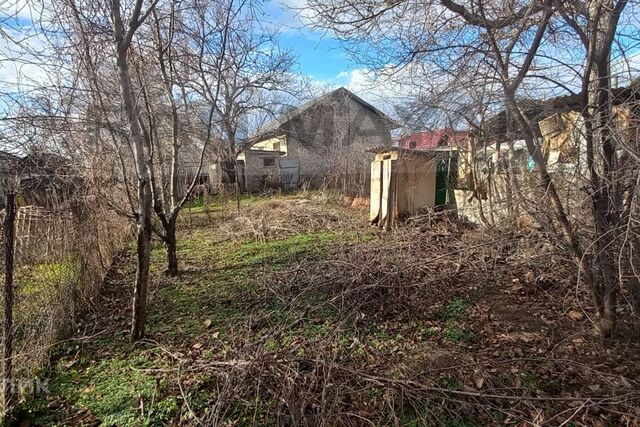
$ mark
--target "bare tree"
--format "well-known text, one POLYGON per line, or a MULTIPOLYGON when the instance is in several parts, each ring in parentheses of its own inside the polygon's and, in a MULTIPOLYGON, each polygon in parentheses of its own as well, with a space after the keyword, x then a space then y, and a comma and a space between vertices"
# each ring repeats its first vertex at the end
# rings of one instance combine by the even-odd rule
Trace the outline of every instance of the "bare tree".
POLYGON ((61 33, 69 37, 58 42, 67 48, 66 54, 77 57, 80 65, 75 71, 91 95, 92 100, 89 105, 92 111, 102 116, 98 122, 105 124, 113 143, 124 172, 129 165, 135 170, 135 195, 129 192, 130 214, 137 224, 137 264, 134 288, 131 339, 138 340, 144 336, 147 310, 147 292, 152 231, 152 194, 150 168, 150 145, 151 139, 149 130, 141 120, 141 111, 130 68, 130 54, 133 42, 140 28, 156 7, 157 0, 145 5, 144 0, 137 0, 130 4, 123 5, 119 0, 115 0, 105 5, 97 4, 82 4, 73 0, 57 2, 51 7, 57 10, 55 24, 60 27, 61 33), (114 76, 122 104, 117 105, 113 100, 115 88, 109 84, 114 76), (118 107, 125 113, 121 121, 114 120, 118 107), (111 28, 107 31, 98 30, 105 18, 111 28), (72 37, 77 37, 78 43, 67 43, 72 37), (104 48, 103 42, 111 43, 112 48, 104 48), (115 61, 115 67, 111 67, 109 60, 115 61), (129 155, 132 162, 126 162, 129 155))
POLYGON ((6 199, 5 217, 3 223, 4 251, 5 267, 4 271, 5 277, 4 285, 3 302, 4 319, 3 326, 3 365, 2 369, 3 393, 3 411, 5 417, 10 415, 14 404, 13 387, 13 318, 14 296, 14 257, 16 208, 14 191, 10 190, 7 194, 6 199))
MULTIPOLYGON (((178 265, 176 232, 178 216, 196 186, 212 141, 215 137, 215 108, 218 103, 219 79, 215 81, 216 91, 206 102, 191 89, 193 73, 188 70, 189 63, 205 53, 184 31, 190 24, 185 21, 199 5, 189 6, 178 12, 175 3, 169 3, 166 11, 158 9, 153 12, 149 38, 152 49, 148 52, 141 43, 136 60, 137 85, 141 88, 145 106, 143 114, 150 130, 152 157, 149 164, 153 195, 153 207, 163 229, 155 231, 167 247, 167 273, 173 276, 178 275, 178 265), (191 180, 185 185, 180 182, 181 164, 187 156, 196 157, 196 167, 182 178, 191 180), (158 92, 160 103, 155 99, 158 92), (146 56, 154 60, 145 60, 146 56)), ((219 25, 215 30, 222 35, 217 41, 217 61, 221 62, 226 55, 229 26, 219 25)))
POLYGON ((603 336, 611 336, 615 327, 616 296, 621 275, 616 265, 616 231, 620 226, 620 193, 616 189, 616 147, 607 130, 613 127, 610 101, 611 78, 609 65, 613 44, 619 35, 618 22, 628 2, 580 2, 567 5, 561 2, 543 1, 520 2, 479 0, 468 4, 447 0, 414 2, 404 1, 389 2, 373 0, 356 5, 338 0, 326 2, 312 0, 306 18, 318 26, 335 32, 358 59, 384 73, 394 75, 416 63, 430 68, 422 77, 431 77, 439 71, 451 81, 462 82, 469 86, 501 87, 500 102, 506 109, 507 122, 513 121, 522 132, 529 154, 534 160, 539 179, 538 187, 551 206, 557 235, 578 267, 581 278, 591 291, 600 319, 599 328, 603 336), (558 184, 547 167, 538 136, 536 120, 519 101, 533 81, 551 82, 557 89, 570 90, 561 73, 577 75, 581 82, 582 110, 587 126, 587 151, 592 187, 588 193, 593 202, 592 218, 595 229, 589 240, 595 243, 595 258, 567 211, 567 201, 562 199, 557 188, 558 184), (576 33, 579 39, 562 45, 558 40, 558 32, 566 34, 576 33), (575 65, 568 62, 562 57, 573 58, 576 50, 585 53, 575 65), (370 46, 371 50, 360 49, 364 43, 370 46))
POLYGON ((240 192, 238 171, 235 162, 240 149, 239 140, 250 132, 246 125, 256 116, 273 117, 284 95, 297 96, 297 76, 293 73, 294 57, 291 52, 280 48, 275 32, 258 19, 254 4, 250 1, 225 0, 221 2, 204 2, 194 17, 195 28, 192 36, 195 43, 200 46, 203 53, 194 63, 193 70, 197 77, 194 82, 194 87, 202 97, 215 106, 215 115, 217 119, 218 131, 222 137, 222 145, 218 152, 220 162, 233 166, 237 198, 240 192), (213 29, 220 20, 227 29, 228 39, 226 43, 226 54, 215 60, 210 60, 211 48, 218 36, 213 29))
POLYGON ((135 164, 138 183, 137 236, 137 262, 133 301, 133 313, 131 333, 132 340, 138 340, 144 337, 145 333, 147 306, 147 296, 152 230, 152 199, 151 176, 149 170, 150 155, 148 151, 151 144, 149 131, 140 121, 141 113, 135 98, 129 66, 128 57, 133 37, 140 26, 155 8, 157 0, 150 4, 145 12, 142 12, 144 0, 137 0, 134 5, 126 27, 122 13, 123 9, 119 0, 113 0, 110 5, 112 22, 113 35, 116 47, 116 61, 121 94, 129 125, 134 151, 135 164))
MULTIPOLYGON (((625 210, 624 187, 635 182, 623 178, 624 170, 622 159, 617 150, 621 147, 637 169, 639 160, 630 158, 629 146, 625 150, 624 141, 616 141, 612 96, 611 57, 621 15, 628 4, 627 0, 612 1, 604 0, 589 2, 582 11, 556 1, 557 9, 582 44, 586 53, 585 67, 581 83, 581 111, 585 124, 586 151, 595 228, 594 261, 598 268, 599 277, 593 281, 592 292, 601 320, 600 328, 603 335, 612 336, 616 326, 617 301, 622 273, 618 257, 621 250, 622 232, 632 219, 622 213, 630 210, 635 191, 630 192, 625 210), (581 25, 582 17, 587 19, 587 25, 581 25)), ((637 294, 638 281, 636 276, 630 283, 633 295, 637 294)), ((625 262, 627 271, 632 262, 627 255, 625 262)))

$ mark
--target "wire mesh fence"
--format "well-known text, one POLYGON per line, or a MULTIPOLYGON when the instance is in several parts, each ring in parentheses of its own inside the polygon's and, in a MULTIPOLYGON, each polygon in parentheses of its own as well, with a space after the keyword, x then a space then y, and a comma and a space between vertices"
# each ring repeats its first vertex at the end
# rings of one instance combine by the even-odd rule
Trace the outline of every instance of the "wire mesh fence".
MULTIPOLYGON (((115 254, 124 247, 130 235, 130 228, 123 218, 83 200, 64 210, 52 211, 36 206, 25 206, 17 209, 15 224, 15 260, 14 281, 15 285, 14 316, 14 379, 24 381, 31 378, 46 362, 54 345, 67 337, 73 330, 75 320, 97 295, 103 279, 115 254)), ((5 303, 4 298, 0 310, 4 311, 5 303)), ((1 280, 5 279, 3 269, 1 280)), ((6 216, 3 210, 0 216, 6 216)))

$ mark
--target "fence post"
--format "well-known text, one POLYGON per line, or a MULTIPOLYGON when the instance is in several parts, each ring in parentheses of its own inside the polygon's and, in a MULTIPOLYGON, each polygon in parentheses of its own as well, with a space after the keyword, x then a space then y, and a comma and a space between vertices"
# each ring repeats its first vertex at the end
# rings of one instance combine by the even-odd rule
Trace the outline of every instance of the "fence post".
POLYGON ((3 381, 2 385, 3 393, 3 410, 5 418, 10 415, 13 405, 13 368, 12 364, 13 360, 13 318, 14 286, 13 282, 14 274, 15 225, 16 214, 15 197, 14 193, 8 193, 6 203, 6 212, 3 227, 5 259, 4 313, 3 336, 3 381))

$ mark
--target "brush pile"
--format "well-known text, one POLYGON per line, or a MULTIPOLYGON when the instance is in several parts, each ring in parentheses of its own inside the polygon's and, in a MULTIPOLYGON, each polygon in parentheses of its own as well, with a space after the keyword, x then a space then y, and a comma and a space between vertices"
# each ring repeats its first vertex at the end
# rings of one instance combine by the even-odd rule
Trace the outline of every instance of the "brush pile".
MULTIPOLYGON (((266 301, 276 301, 281 309, 249 327, 257 338, 234 355, 235 364, 200 367, 218 372, 218 386, 224 390, 210 408, 208 422, 217 422, 237 412, 257 415, 249 420, 255 424, 316 425, 465 425, 471 419, 489 424, 558 425, 570 420, 579 425, 633 424, 638 418, 640 368, 633 361, 639 347, 620 342, 602 343, 592 334, 588 294, 576 285, 575 269, 549 238, 536 232, 482 231, 447 215, 429 215, 408 220, 408 225, 389 234, 381 233, 371 239, 336 242, 329 254, 262 277, 266 301)), ((320 220, 310 221, 313 210, 288 207, 275 215, 307 215, 309 227, 328 227, 320 220)), ((336 212, 333 221, 340 222, 340 212, 336 212)), ((327 218, 324 209, 317 218, 327 218)))

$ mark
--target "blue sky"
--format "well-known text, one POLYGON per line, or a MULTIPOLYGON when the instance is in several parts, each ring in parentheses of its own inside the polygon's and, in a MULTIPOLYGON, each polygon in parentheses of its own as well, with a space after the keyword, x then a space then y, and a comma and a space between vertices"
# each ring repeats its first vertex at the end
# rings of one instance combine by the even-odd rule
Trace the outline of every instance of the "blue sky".
MULTIPOLYGON (((360 64, 353 63, 341 47, 340 42, 329 34, 311 30, 305 27, 294 8, 303 8, 307 0, 265 0, 260 7, 261 20, 272 25, 278 30, 280 43, 283 48, 290 49, 297 58, 297 71, 310 78, 317 88, 337 87, 344 86, 388 113, 394 115, 393 102, 415 95, 410 87, 383 80, 375 80, 372 74, 360 64)), ((16 81, 19 75, 36 78, 40 77, 46 79, 46 73, 31 64, 15 64, 10 61, 3 61, 0 54, 0 83, 16 81)), ((18 18, 10 24, 22 23, 28 28, 30 16, 23 0, 10 0, 18 18)), ((632 50, 628 54, 636 72, 640 66, 640 52, 632 50)), ((0 53, 9 49, 6 40, 0 40, 0 53)), ((6 21, 3 28, 20 34, 24 29, 9 29, 6 21)), ((37 36, 28 42, 33 45, 39 43, 37 36)), ((614 71, 616 66, 614 59, 614 71)))
POLYGON ((300 71, 315 80, 335 84, 348 84, 345 74, 355 69, 342 50, 338 41, 326 34, 305 29, 296 11, 290 8, 300 7, 304 5, 304 0, 272 0, 264 5, 263 10, 264 14, 263 19, 274 24, 280 31, 280 42, 282 47, 293 51, 297 58, 300 71))
POLYGON ((334 79, 348 71, 353 69, 337 41, 326 36, 321 36, 312 34, 307 31, 292 30, 284 33, 280 39, 283 47, 293 50, 298 57, 300 70, 304 74, 318 80, 328 81, 334 79))
MULTIPOLYGON (((273 24, 280 32, 280 43, 282 47, 292 50, 297 55, 299 71, 310 78, 320 86, 329 86, 333 87, 344 86, 385 111, 393 115, 393 107, 386 102, 393 98, 400 99, 412 95, 410 86, 404 87, 382 80, 377 80, 360 64, 354 64, 341 47, 340 42, 327 33, 318 32, 307 29, 299 16, 305 14, 304 7, 307 0, 267 0, 263 8, 263 19, 273 24)), ((622 72, 629 64, 636 74, 640 65, 640 53, 636 45, 626 51, 630 64, 622 63, 620 58, 613 57, 612 66, 614 72, 622 72)), ((545 82, 535 81, 535 88, 542 91, 541 97, 556 96, 555 92, 543 86, 545 82)), ((580 87, 568 82, 577 91, 580 87)), ((619 84, 628 84, 628 81, 620 80, 619 84)))
POLYGON ((373 74, 360 64, 354 63, 343 49, 339 41, 326 32, 316 31, 306 28, 299 15, 304 15, 304 11, 298 12, 304 8, 307 0, 268 0, 261 8, 263 14, 260 18, 265 22, 272 24, 279 31, 279 42, 281 47, 292 50, 297 59, 297 71, 309 78, 319 92, 323 92, 330 88, 345 87, 392 116, 395 114, 395 109, 389 95, 397 96, 403 89, 375 78, 373 74))

